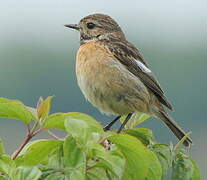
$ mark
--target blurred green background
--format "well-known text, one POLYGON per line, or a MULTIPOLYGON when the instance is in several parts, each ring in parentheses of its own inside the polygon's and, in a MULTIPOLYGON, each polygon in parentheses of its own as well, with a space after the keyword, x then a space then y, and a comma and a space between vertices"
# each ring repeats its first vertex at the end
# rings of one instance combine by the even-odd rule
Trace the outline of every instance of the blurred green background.
MULTIPOLYGON (((104 13, 110 15, 118 21, 130 41, 140 48, 151 68, 157 76, 170 101, 174 106, 175 111, 170 113, 182 127, 187 130, 192 130, 192 138, 195 144, 190 151, 193 157, 199 164, 202 169, 203 178, 207 180, 207 158, 206 154, 207 146, 206 96, 207 90, 207 19, 207 1, 197 0, 166 0, 146 1, 142 0, 114 1, 109 0, 101 1, 90 0, 86 1, 78 0, 23 0, 19 1, 11 0, 1 0, 0 13, 0 96, 14 99, 18 99, 30 106, 35 106, 39 96, 45 97, 51 95, 55 95, 52 110, 54 112, 63 112, 78 111, 87 113, 95 117, 105 125, 112 117, 103 116, 85 100, 77 85, 75 75, 75 55, 79 45, 79 37, 77 32, 68 30, 63 25, 69 23, 77 23, 80 18, 92 13, 104 13)), ((26 132, 25 126, 20 121, 12 120, 0 119, 0 136, 5 142, 7 151, 11 153, 22 140, 26 132)), ((153 129, 155 137, 163 143, 171 141, 176 142, 176 139, 161 122, 153 119, 145 122, 141 126, 153 129)))

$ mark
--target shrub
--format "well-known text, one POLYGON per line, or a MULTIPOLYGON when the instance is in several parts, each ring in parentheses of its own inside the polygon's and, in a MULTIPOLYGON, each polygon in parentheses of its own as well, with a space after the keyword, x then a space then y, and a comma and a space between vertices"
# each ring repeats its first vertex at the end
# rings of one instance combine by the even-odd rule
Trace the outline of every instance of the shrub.
POLYGON ((113 131, 104 132, 101 125, 95 119, 88 115, 78 112, 60 113, 50 114, 50 109, 52 97, 48 97, 44 101, 41 97, 36 108, 27 107, 21 102, 17 100, 12 100, 4 98, 0 98, 0 117, 9 118, 20 120, 28 126, 28 131, 24 141, 15 152, 11 156, 5 153, 2 140, 0 143, 0 180, 10 179, 13 180, 78 180, 108 180, 117 180, 121 179, 126 180, 164 180, 168 179, 179 180, 200 180, 199 168, 195 162, 188 154, 186 150, 181 148, 182 140, 175 146, 157 143, 151 131, 145 128, 134 128, 140 123, 149 118, 149 116, 142 114, 135 115, 126 128, 120 135, 113 131), (52 139, 42 139, 31 141, 32 138, 42 131, 46 131, 51 135, 52 139), (67 134, 62 140, 51 131, 53 129, 59 129, 65 131, 67 134))

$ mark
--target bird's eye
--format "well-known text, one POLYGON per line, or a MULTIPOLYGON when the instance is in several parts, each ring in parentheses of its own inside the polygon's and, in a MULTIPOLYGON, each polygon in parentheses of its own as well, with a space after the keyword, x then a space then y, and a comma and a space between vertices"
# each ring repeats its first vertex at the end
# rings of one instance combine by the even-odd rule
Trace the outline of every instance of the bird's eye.
POLYGON ((87 24, 87 28, 89 29, 93 29, 96 25, 94 23, 90 22, 88 23, 87 24))

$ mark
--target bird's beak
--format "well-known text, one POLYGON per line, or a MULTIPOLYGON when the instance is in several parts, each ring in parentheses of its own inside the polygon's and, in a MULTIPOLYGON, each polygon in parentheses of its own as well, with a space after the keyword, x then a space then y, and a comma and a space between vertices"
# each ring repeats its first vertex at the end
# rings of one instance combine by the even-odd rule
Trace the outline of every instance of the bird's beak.
POLYGON ((70 28, 77 30, 81 29, 80 28, 78 24, 67 24, 63 26, 70 28))

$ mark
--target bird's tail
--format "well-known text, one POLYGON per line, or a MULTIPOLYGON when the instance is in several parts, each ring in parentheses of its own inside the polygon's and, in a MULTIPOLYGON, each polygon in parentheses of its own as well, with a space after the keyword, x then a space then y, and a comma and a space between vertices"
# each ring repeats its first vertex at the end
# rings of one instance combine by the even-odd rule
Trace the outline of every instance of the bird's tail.
MULTIPOLYGON (((158 111, 154 112, 155 116, 163 121, 170 129, 179 140, 180 140, 186 135, 185 131, 180 128, 182 127, 179 127, 176 123, 168 114, 169 113, 167 113, 163 111, 159 111, 157 112, 158 111)), ((191 143, 192 145, 192 141, 188 136, 185 141, 183 143, 184 146, 189 147, 190 145, 191 143)))

